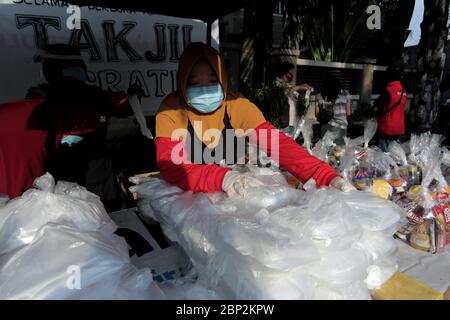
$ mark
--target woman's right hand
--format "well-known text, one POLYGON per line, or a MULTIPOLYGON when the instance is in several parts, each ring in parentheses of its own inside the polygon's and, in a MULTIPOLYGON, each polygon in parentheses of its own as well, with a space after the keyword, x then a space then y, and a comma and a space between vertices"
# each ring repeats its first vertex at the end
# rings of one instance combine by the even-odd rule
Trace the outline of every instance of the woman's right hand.
POLYGON ((250 188, 263 186, 264 184, 263 182, 257 179, 249 174, 235 171, 230 171, 225 174, 222 184, 223 191, 230 197, 236 195, 245 196, 248 189, 250 188))

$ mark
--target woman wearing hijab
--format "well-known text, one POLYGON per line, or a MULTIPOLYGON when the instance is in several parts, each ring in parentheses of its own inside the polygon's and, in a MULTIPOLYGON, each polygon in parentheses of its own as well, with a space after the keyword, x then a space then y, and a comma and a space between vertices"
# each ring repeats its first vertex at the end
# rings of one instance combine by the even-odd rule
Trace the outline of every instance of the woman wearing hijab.
POLYGON ((237 132, 253 132, 249 137, 249 141, 265 151, 268 155, 278 157, 279 164, 304 183, 313 177, 318 186, 332 186, 344 191, 353 190, 353 186, 339 175, 327 164, 311 155, 294 141, 278 130, 266 120, 258 108, 240 94, 228 91, 225 73, 219 53, 211 47, 202 43, 191 43, 180 57, 177 79, 177 90, 164 99, 156 116, 156 136, 157 162, 162 176, 166 181, 183 189, 198 192, 210 192, 225 191, 228 195, 241 194, 247 188, 261 185, 261 182, 247 173, 221 166, 219 163, 230 163, 237 159, 236 150, 227 147, 226 140, 235 142, 239 141, 237 132), (278 143, 274 143, 274 135, 278 143))

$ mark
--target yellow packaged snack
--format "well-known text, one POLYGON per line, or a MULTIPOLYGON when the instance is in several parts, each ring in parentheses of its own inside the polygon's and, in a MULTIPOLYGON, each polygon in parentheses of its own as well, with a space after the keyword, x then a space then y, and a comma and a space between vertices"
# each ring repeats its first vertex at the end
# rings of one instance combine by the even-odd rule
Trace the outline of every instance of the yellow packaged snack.
POLYGON ((372 193, 382 198, 387 199, 392 195, 393 188, 392 187, 388 181, 379 179, 375 179, 372 183, 372 193))

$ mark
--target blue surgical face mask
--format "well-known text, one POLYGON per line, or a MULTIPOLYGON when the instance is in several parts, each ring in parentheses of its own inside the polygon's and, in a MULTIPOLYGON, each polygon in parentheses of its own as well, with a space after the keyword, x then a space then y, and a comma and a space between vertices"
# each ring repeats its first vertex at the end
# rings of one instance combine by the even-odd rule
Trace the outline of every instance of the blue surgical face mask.
POLYGON ((64 77, 68 77, 76 79, 80 81, 85 82, 87 79, 87 74, 84 68, 80 67, 71 67, 62 70, 62 76, 64 77))
POLYGON ((210 113, 218 109, 222 103, 224 96, 224 92, 222 86, 219 84, 215 84, 213 85, 197 87, 188 87, 186 93, 188 103, 194 108, 198 111, 202 113, 210 113))
POLYGON ((84 138, 80 136, 76 135, 68 135, 62 138, 64 139, 61 140, 61 144, 66 145, 67 145, 70 147, 79 143, 84 140, 84 138))

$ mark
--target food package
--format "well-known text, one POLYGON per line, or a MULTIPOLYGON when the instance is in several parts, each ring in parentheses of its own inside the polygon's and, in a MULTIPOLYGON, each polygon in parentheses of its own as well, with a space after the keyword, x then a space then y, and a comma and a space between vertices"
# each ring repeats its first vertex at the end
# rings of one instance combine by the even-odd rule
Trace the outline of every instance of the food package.
POLYGON ((98 197, 73 183, 59 182, 55 185, 53 177, 47 174, 35 180, 34 186, 40 188, 27 190, 22 196, 11 201, 0 210, 0 299, 164 299, 164 295, 153 281, 153 275, 150 269, 138 269, 130 263, 128 247, 124 239, 113 233, 117 228, 114 222, 110 219, 98 197))
POLYGON ((396 162, 399 166, 404 166, 408 165, 408 162, 406 154, 404 150, 401 145, 397 142, 395 141, 391 141, 393 142, 390 142, 388 147, 388 151, 390 155, 396 162))
POLYGON ((321 160, 325 162, 329 163, 329 152, 331 148, 331 147, 335 146, 334 140, 337 138, 337 133, 329 131, 327 131, 324 135, 322 139, 317 142, 313 150, 312 149, 312 154, 321 160))
POLYGON ((50 192, 34 189, 30 189, 20 197, 8 202, 6 206, 0 209, 0 254, 5 253, 27 244, 32 241, 38 229, 45 224, 51 222, 74 226, 81 230, 92 231, 98 231, 106 233, 111 233, 115 231, 117 227, 107 214, 99 198, 86 190, 81 189, 76 198, 65 194, 55 194, 50 192), (83 197, 86 199, 79 199, 83 197))
POLYGON ((127 246, 124 239, 113 234, 108 235, 93 231, 83 231, 70 227, 53 223, 48 223, 39 229, 33 241, 28 245, 0 257, 0 299, 116 299, 132 297, 138 299, 152 298, 157 299, 162 299, 163 295, 153 282, 151 271, 139 271, 130 264, 127 246))
POLYGON ((392 196, 393 189, 391 185, 388 181, 380 179, 374 179, 372 182, 372 190, 371 188, 372 193, 384 199, 388 199, 392 196))
MULTIPOLYGON (((396 271, 396 258, 391 249, 389 239, 397 229, 401 210, 394 204, 369 193, 353 192, 346 194, 330 188, 317 188, 313 185, 305 184, 304 191, 292 188, 286 183, 268 175, 264 188, 254 188, 241 196, 226 198, 206 195, 201 193, 184 192, 157 178, 132 188, 147 205, 141 207, 144 211, 150 204, 151 210, 148 214, 160 222, 164 232, 171 240, 179 243, 186 251, 199 275, 198 281, 207 284, 207 288, 221 288, 226 294, 225 299, 317 299, 323 297, 331 299, 365 299, 370 297, 366 282, 369 266, 377 266, 381 272, 371 272, 372 283, 383 284, 388 274, 396 271), (367 231, 373 236, 362 239, 367 231)), ((248 168, 258 178, 269 172, 248 168)), ((144 217, 148 212, 140 212, 144 217)))
MULTIPOLYGON (((414 150, 417 161, 422 164, 424 175, 421 186, 415 186, 409 189, 409 193, 404 193, 397 196, 393 200, 406 210, 406 218, 403 225, 394 235, 417 249, 433 253, 440 252, 448 242, 447 235, 449 213, 447 187, 448 187, 440 169, 439 146, 436 146, 436 142, 427 140, 428 146, 434 146, 433 148, 425 146, 421 150, 414 150)), ((430 137, 426 135, 425 137, 413 138, 418 140, 428 138, 433 140, 433 136, 430 137)), ((418 141, 414 146, 421 145, 418 141)))

